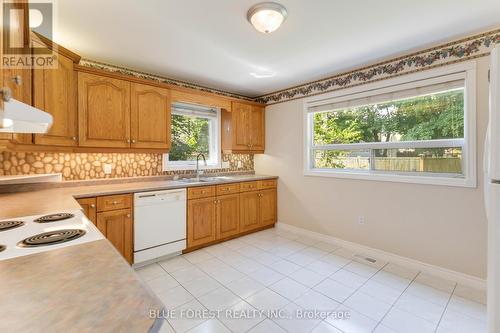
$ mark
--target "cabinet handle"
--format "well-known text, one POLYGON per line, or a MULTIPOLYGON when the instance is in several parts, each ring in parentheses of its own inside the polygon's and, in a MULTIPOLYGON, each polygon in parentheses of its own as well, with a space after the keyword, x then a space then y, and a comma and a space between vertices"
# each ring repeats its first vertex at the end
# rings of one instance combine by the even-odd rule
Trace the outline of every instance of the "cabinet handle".
POLYGON ((130 139, 126 139, 126 142, 129 143, 132 141, 130 139))
POLYGON ((90 206, 91 208, 95 208, 97 206, 95 204, 91 204, 90 206))
POLYGON ((134 139, 132 139, 132 143, 136 143, 136 140, 134 139))
POLYGON ((214 200, 214 204, 217 204, 217 200, 214 200))
POLYGON ((75 136, 73 136, 72 139, 73 141, 77 141, 77 137, 75 136))
POLYGON ((112 204, 115 205, 119 203, 117 201, 113 201, 112 204))
POLYGON ((22 76, 18 75, 15 76, 10 79, 17 85, 22 85, 23 81, 23 80, 22 76))
POLYGON ((129 218, 131 217, 131 214, 127 214, 126 217, 129 218))

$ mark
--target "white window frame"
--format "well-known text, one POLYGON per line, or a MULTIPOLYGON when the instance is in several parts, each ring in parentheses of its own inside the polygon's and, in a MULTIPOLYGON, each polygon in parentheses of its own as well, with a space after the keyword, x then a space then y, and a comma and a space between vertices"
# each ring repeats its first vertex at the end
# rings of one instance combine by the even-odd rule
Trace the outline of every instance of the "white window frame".
POLYGON ((305 99, 303 105, 303 125, 304 158, 303 175, 308 176, 330 177, 365 180, 453 186, 475 188, 477 184, 476 163, 476 61, 470 61, 410 74, 394 78, 340 90, 330 93, 305 99), (389 148, 394 147, 401 148, 406 146, 413 148, 423 147, 427 148, 438 147, 453 147, 458 146, 462 147, 462 156, 463 176, 439 173, 412 173, 366 170, 340 169, 313 169, 313 159, 312 155, 313 143, 312 113, 307 111, 310 107, 367 97, 425 85, 436 84, 459 79, 464 79, 464 139, 456 139, 417 141, 381 143, 377 142, 350 144, 336 144, 321 146, 314 146, 314 148, 345 149, 389 148))
MULTIPOLYGON (((214 128, 209 128, 209 132, 213 136, 211 142, 209 149, 209 155, 212 159, 207 159, 207 165, 204 164, 203 160, 200 160, 199 166, 200 170, 219 169, 221 168, 221 133, 220 129, 221 123, 221 112, 218 108, 216 117, 205 117, 198 115, 197 117, 215 120, 209 124, 215 124, 214 128)), ((188 170, 196 170, 196 161, 170 161, 168 153, 163 155, 163 171, 188 170)), ((173 110, 171 114, 176 114, 173 110)))

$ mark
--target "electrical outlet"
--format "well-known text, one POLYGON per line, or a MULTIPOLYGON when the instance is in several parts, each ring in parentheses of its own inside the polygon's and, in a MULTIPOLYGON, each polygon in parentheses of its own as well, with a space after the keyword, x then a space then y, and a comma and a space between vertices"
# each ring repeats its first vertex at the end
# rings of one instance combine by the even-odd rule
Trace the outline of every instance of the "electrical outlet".
POLYGON ((363 216, 358 216, 358 224, 360 225, 364 225, 365 223, 365 217, 363 216))
POLYGON ((104 164, 104 174, 108 174, 107 175, 111 174, 112 170, 112 165, 110 164, 104 164))

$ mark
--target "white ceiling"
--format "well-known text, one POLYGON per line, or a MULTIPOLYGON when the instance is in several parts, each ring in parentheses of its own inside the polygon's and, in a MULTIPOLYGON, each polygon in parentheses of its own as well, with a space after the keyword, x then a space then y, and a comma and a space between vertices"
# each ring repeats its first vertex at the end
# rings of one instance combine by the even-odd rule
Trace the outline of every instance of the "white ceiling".
POLYGON ((361 65, 411 50, 500 25, 500 0, 375 0, 277 0, 288 9, 288 18, 280 29, 269 35, 258 33, 246 20, 246 10, 260 0, 56 0, 54 40, 62 45, 75 51, 86 58, 204 85, 250 96, 256 96, 328 76, 361 65), (276 73, 273 78, 254 78, 251 72, 259 74, 276 73))

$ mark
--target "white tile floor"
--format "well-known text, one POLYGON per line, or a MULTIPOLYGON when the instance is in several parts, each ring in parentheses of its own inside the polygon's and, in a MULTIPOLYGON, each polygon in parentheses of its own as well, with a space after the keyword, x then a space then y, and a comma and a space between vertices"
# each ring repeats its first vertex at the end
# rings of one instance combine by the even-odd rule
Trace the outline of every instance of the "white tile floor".
POLYGON ((476 290, 389 263, 379 262, 369 264, 353 257, 350 251, 325 243, 277 230, 271 229, 233 240, 137 269, 138 273, 165 305, 166 309, 174 311, 178 318, 167 318, 161 332, 266 332, 360 333, 364 332, 387 333, 424 333, 428 332, 449 333, 475 333, 486 332, 486 310, 484 292, 476 290), (314 314, 303 310, 316 310, 320 312, 308 318, 298 318, 299 313, 314 314), (328 317, 320 311, 336 311, 328 317), (337 318, 342 314, 346 314, 348 318, 337 318))

